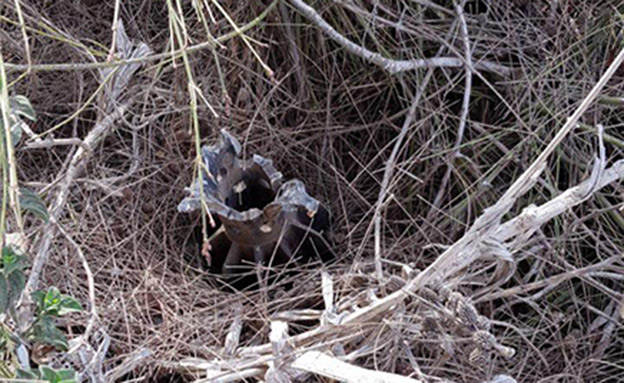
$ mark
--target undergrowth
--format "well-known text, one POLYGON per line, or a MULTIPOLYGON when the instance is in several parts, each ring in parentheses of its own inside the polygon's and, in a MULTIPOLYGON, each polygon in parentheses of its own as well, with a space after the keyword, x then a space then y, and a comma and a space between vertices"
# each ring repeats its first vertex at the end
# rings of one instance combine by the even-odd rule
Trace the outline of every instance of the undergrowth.
MULTIPOLYGON (((27 271, 43 237, 41 218, 21 215, 26 195, 42 197, 35 210, 54 203, 62 180, 88 133, 122 107, 126 108, 103 140, 87 150, 88 162, 75 176, 55 224, 61 228, 50 247, 41 282, 77 299, 85 308, 95 304, 99 315, 87 343, 93 352, 106 343, 101 369, 108 380, 183 381, 201 378, 178 365, 184 357, 213 358, 236 320, 242 323, 240 347, 267 343, 272 319, 288 312, 291 336, 315 327, 324 308, 321 271, 333 275, 336 307, 362 307, 405 283, 405 270, 425 270, 446 247, 454 243, 487 207, 493 205, 551 140, 622 48, 622 1, 462 1, 473 61, 487 61, 514 68, 510 77, 482 70, 473 75, 463 136, 458 134, 466 85, 464 67, 435 68, 426 84, 428 68, 392 74, 348 52, 286 1, 69 1, 14 0, 0 3, 0 39, 6 75, 3 79, 2 175, 3 189, 1 227, 6 252, 8 234, 17 233, 30 247, 27 271), (307 191, 331 210, 334 246, 339 258, 333 265, 307 268, 276 286, 245 293, 225 293, 202 259, 201 244, 211 227, 209 214, 179 214, 176 207, 200 169, 200 146, 214 142, 223 127, 240 140, 246 157, 257 153, 272 160, 285 177, 304 180, 307 191), (386 164, 416 93, 422 92, 411 125, 396 157, 383 209, 380 247, 387 284, 376 278, 373 218, 386 164), (150 48, 121 86, 117 86, 131 53, 142 42, 150 48), (33 108, 38 116, 18 138, 10 128, 34 117, 33 108), (94 281, 92 302, 88 276, 77 250, 83 251, 94 281)), ((545 224, 514 256, 515 271, 503 285, 489 286, 495 272, 491 263, 479 262, 452 279, 453 290, 491 320, 494 336, 517 353, 509 359, 499 355, 481 360, 466 333, 437 326, 450 318, 429 318, 424 311, 450 304, 447 298, 415 295, 385 319, 352 329, 358 341, 344 351, 336 344, 335 355, 354 353, 354 363, 362 367, 417 377, 423 381, 486 382, 503 373, 519 381, 603 382, 624 380, 623 277, 624 225, 621 181, 604 188, 581 205, 545 224)), ((454 1, 316 1, 306 0, 335 30, 358 45, 399 61, 440 56, 464 57, 464 45, 454 1)), ((537 184, 508 214, 515 216, 528 204, 542 204, 589 177, 596 152, 598 125, 603 125, 608 165, 624 157, 623 99, 624 69, 620 68, 574 131, 559 146, 537 184)), ((90 318, 86 312, 61 318, 64 336, 79 337, 90 318)), ((45 362, 57 370, 76 361, 67 352, 48 351, 45 362)))

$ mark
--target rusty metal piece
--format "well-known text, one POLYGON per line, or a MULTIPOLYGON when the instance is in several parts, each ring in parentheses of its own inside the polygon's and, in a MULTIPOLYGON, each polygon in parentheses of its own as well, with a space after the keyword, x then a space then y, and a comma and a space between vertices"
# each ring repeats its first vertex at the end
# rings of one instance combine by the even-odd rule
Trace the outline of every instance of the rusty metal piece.
POLYGON ((209 240, 210 255, 213 271, 230 276, 249 269, 249 265, 260 264, 274 266, 297 260, 305 261, 319 259, 327 261, 335 257, 327 239, 327 231, 329 227, 329 213, 318 201, 307 194, 303 183, 296 179, 284 182, 282 174, 274 168, 272 161, 256 155, 246 160, 241 157, 241 145, 235 138, 223 129, 219 143, 201 148, 204 168, 201 179, 196 180, 187 190, 190 194, 178 206, 178 211, 185 212, 201 209, 200 193, 203 187, 203 201, 208 211, 220 221, 222 228, 214 233, 209 240))

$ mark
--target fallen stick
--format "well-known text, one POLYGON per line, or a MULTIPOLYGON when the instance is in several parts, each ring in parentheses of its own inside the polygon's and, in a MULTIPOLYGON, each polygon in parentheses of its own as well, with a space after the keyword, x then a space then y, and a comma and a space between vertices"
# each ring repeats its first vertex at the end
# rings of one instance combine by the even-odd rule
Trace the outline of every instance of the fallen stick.
POLYGON ((39 139, 25 144, 24 149, 45 149, 54 147, 59 146, 78 146, 82 144, 81 140, 77 138, 62 138, 60 139, 49 139, 43 140, 39 139))
POLYGON ((128 356, 117 366, 113 369, 107 372, 105 377, 107 382, 115 382, 122 377, 133 371, 137 366, 142 365, 145 360, 151 358, 153 354, 152 349, 144 348, 134 352, 128 356))
POLYGON ((360 367, 347 363, 329 355, 318 351, 308 351, 294 360, 290 367, 309 372, 346 383, 358 383, 362 382, 373 383, 421 383, 421 381, 391 373, 371 370, 360 367))
POLYGON ((524 209, 522 213, 516 217, 506 222, 499 227, 494 234, 494 237, 501 242, 506 241, 514 237, 525 236, 532 233, 544 224, 553 218, 567 211, 571 208, 583 202, 588 194, 594 190, 598 190, 621 179, 624 179, 624 160, 620 160, 604 171, 602 175, 597 181, 595 186, 593 180, 589 179, 574 187, 568 189, 556 197, 545 203, 539 206, 532 205, 524 209))

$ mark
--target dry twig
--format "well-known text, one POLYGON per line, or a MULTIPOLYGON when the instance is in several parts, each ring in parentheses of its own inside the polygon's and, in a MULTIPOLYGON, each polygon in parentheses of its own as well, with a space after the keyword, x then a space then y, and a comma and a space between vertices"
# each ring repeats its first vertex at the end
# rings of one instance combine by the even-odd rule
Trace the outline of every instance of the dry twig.
POLYGON ((473 68, 471 47, 467 24, 463 9, 465 5, 465 0, 455 4, 458 17, 460 24, 460 29, 462 38, 464 45, 465 71, 465 84, 460 119, 457 132, 456 140, 448 160, 447 169, 443 177, 437 194, 433 201, 432 206, 427 218, 431 220, 433 214, 439 207, 443 197, 454 168, 454 163, 456 159, 460 154, 460 149, 463 139, 469 113, 470 99, 470 95, 472 91, 472 78, 473 68))

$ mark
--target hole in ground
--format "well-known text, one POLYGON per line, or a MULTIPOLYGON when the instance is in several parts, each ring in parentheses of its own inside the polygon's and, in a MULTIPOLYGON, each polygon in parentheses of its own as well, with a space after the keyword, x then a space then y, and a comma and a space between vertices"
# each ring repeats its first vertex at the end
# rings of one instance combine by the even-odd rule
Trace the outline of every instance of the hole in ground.
POLYGON ((272 202, 275 198, 276 194, 271 187, 269 179, 265 176, 251 170, 245 170, 242 179, 233 186, 231 193, 226 197, 225 204, 238 211, 243 212, 255 208, 262 209, 272 202))

